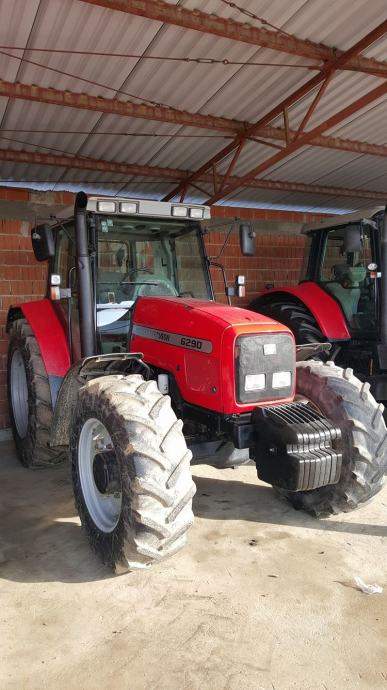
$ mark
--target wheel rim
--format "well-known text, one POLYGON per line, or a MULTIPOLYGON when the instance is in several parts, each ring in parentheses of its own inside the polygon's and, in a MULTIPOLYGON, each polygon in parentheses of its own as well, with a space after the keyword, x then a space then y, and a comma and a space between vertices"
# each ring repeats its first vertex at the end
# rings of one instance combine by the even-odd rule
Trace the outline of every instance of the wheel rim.
POLYGON ((112 532, 118 523, 120 517, 122 502, 122 493, 119 469, 113 444, 109 433, 104 425, 98 419, 90 418, 84 424, 81 431, 78 444, 78 464, 80 481, 82 492, 87 509, 93 521, 98 529, 106 533, 112 532))
POLYGON ((27 436, 28 424, 28 414, 29 410, 28 403, 28 388, 26 372, 23 358, 19 350, 14 350, 11 361, 10 384, 11 401, 13 416, 18 436, 23 439, 27 436))

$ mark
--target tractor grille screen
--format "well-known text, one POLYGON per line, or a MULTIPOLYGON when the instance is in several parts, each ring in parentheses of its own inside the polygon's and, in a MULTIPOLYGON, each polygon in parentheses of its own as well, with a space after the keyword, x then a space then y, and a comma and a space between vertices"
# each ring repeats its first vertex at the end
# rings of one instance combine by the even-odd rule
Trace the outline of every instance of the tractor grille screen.
POLYGON ((236 394, 237 402, 243 403, 260 402, 282 399, 289 397, 293 389, 295 370, 295 348, 293 338, 287 334, 263 334, 261 335, 248 335, 238 337, 236 343, 236 394))

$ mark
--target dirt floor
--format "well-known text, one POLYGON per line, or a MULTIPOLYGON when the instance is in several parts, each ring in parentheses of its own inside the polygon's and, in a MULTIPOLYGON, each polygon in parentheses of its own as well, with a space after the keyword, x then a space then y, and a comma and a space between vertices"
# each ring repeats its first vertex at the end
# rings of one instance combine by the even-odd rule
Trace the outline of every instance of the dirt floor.
POLYGON ((31 472, 17 464, 11 443, 0 443, 0 576, 0 690, 64 689, 187 690, 330 690, 387 688, 387 488, 370 504, 351 515, 318 522, 287 506, 270 488, 257 482, 253 466, 220 472, 208 467, 193 468, 197 483, 195 506, 196 521, 185 550, 169 561, 149 571, 116 577, 104 568, 91 553, 75 513, 68 465, 48 471, 31 472), (385 585, 383 594, 366 595, 357 590, 353 578, 358 574, 365 582, 385 585))

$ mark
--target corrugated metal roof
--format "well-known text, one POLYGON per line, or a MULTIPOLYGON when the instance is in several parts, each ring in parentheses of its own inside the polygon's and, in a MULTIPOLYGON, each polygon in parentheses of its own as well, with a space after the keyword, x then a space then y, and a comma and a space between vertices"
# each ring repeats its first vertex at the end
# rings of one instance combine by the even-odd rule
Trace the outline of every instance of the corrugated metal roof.
MULTIPOLYGON (((0 73, 3 79, 126 100, 131 96, 195 112, 254 122, 314 74, 307 67, 316 63, 312 60, 170 25, 72 0, 0 0, 0 45, 21 46, 27 59, 51 67, 60 73, 21 61, 23 51, 12 51, 14 59, 0 54, 0 73), (241 62, 266 62, 273 66, 206 64, 145 59, 150 55, 180 58, 209 58, 241 62), (34 52, 30 48, 129 53, 142 58, 114 57, 34 52)), ((19 150, 66 153, 123 163, 195 170, 228 143, 225 137, 212 131, 33 102, 0 98, 0 147, 19 150)), ((239 0, 243 7, 295 36, 346 50, 387 17, 385 0, 324 0, 239 0)), ((264 173, 266 179, 386 191, 387 158, 307 146, 264 173)), ((133 194, 160 198, 174 186, 170 181, 18 163, 1 164, 0 180, 55 184, 56 189, 76 188, 91 184, 90 191, 133 194)), ((357 208, 358 198, 247 189, 233 195, 226 203, 246 203, 257 206, 343 210, 357 208)), ((382 79, 361 73, 340 71, 332 80, 308 127, 316 125, 380 83, 382 79)), ((349 118, 329 132, 333 136, 356 139, 378 144, 387 144, 387 97, 349 118)), ((197 10, 261 26, 219 0, 168 0, 169 4, 197 10)), ((275 150, 261 144, 248 142, 232 174, 241 175, 268 158, 275 150)), ((313 93, 289 109, 290 126, 296 129, 313 97, 313 93)), ((364 55, 382 60, 387 58, 387 42, 385 38, 364 51, 364 55)), ((200 201, 204 198, 197 189, 189 188, 190 199, 200 201)), ((211 193, 210 186, 200 182, 200 188, 211 193)), ((272 123, 283 127, 282 118, 272 123)), ((226 171, 226 160, 218 170, 226 171)))

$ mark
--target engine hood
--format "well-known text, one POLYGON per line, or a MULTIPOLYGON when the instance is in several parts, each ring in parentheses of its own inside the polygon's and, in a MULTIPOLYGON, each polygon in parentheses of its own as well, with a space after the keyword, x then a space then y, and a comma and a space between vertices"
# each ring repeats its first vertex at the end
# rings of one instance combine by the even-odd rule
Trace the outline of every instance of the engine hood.
MULTIPOLYGON (((289 332, 287 328, 267 316, 256 313, 246 309, 209 301, 190 298, 162 297, 144 297, 138 299, 135 316, 136 322, 142 322, 146 325, 158 328, 162 327, 169 331, 168 325, 174 330, 177 325, 181 328, 184 324, 184 332, 192 326, 197 327, 199 316, 201 324, 211 323, 221 329, 231 326, 236 327, 246 327, 248 332, 289 332)), ((190 331, 189 335, 199 335, 190 331)))
MULTIPOLYGON (((208 301, 163 297, 145 297, 137 299, 132 320, 129 349, 143 353, 145 362, 160 371, 167 371, 174 377, 182 398, 186 403, 225 414, 232 414, 250 411, 256 404, 254 400, 238 401, 236 396, 237 382, 237 342, 240 337, 251 335, 262 336, 261 344, 276 336, 286 340, 292 361, 290 366, 293 370, 295 363, 295 347, 293 335, 289 329, 265 316, 243 309, 208 301)), ((275 395, 276 402, 286 402, 295 393, 287 390, 286 396, 275 395)), ((268 395, 260 402, 267 404, 274 402, 273 395, 267 390, 268 395)), ((281 370, 281 354, 278 350, 278 365, 281 370)), ((269 366, 268 360, 259 366, 269 366)))

